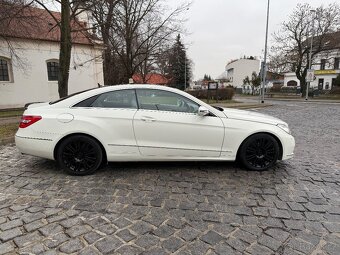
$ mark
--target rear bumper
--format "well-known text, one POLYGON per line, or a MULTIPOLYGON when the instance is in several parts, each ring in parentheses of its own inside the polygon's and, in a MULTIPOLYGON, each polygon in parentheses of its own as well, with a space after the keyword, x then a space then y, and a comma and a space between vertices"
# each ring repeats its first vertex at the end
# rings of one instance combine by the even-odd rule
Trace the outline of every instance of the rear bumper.
POLYGON ((21 153, 40 157, 54 160, 53 150, 54 146, 54 142, 50 139, 32 137, 28 137, 16 135, 15 138, 15 142, 17 147, 21 153))

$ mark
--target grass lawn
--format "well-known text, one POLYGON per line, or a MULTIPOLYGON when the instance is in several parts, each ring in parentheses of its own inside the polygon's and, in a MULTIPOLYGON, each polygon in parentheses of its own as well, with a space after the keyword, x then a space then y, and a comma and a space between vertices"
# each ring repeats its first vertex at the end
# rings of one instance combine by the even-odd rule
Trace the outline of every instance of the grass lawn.
POLYGON ((8 110, 0 110, 0 118, 5 118, 10 117, 21 116, 23 114, 24 110, 22 109, 10 109, 8 110))
POLYGON ((18 129, 18 123, 9 123, 11 124, 6 124, 0 125, 0 143, 7 139, 13 138, 15 134, 18 129))

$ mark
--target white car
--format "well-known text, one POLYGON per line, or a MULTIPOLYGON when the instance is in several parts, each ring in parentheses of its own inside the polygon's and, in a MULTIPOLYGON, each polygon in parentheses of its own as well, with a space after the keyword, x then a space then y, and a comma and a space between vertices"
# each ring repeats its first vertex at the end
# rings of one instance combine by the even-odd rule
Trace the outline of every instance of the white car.
POLYGON ((295 141, 286 122, 279 119, 255 112, 213 107, 182 91, 164 86, 129 84, 131 85, 108 86, 94 89, 75 94, 51 103, 37 103, 29 105, 24 113, 18 130, 15 137, 16 145, 22 153, 59 161, 61 167, 71 174, 76 175, 84 175, 93 173, 104 163, 111 162, 136 161, 232 161, 239 159, 246 168, 254 170, 262 170, 272 167, 277 160, 285 160, 292 157, 295 145, 295 141))

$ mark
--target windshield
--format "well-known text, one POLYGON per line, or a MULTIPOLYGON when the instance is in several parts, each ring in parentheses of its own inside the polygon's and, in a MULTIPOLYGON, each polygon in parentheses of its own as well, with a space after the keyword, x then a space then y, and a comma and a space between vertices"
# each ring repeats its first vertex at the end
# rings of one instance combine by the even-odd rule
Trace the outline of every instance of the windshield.
POLYGON ((66 99, 70 98, 74 96, 82 93, 85 92, 97 89, 99 88, 92 88, 90 89, 86 89, 88 90, 81 91, 71 94, 67 96, 54 101, 49 102, 50 105, 52 105, 56 103, 58 103, 66 99))

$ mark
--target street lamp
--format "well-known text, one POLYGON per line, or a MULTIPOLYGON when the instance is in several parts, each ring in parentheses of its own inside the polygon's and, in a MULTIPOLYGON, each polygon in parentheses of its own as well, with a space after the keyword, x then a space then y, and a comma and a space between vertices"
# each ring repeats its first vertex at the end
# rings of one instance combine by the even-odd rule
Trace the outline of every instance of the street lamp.
MULTIPOLYGON (((311 41, 309 53, 309 70, 311 70, 312 66, 312 54, 313 46, 314 30, 314 22, 315 18, 313 14, 316 13, 316 10, 313 9, 309 11, 312 13, 312 23, 311 30, 312 34, 311 37, 311 41)), ((307 83, 306 90, 306 95, 305 100, 308 100, 308 95, 311 82, 310 81, 307 83)))
POLYGON ((266 67, 267 56, 267 52, 268 36, 268 30, 269 18, 269 14, 270 0, 268 0, 267 9, 267 15, 266 28, 265 45, 264 59, 262 67, 263 67, 262 74, 262 92, 261 94, 262 98, 261 103, 264 103, 264 94, 265 90, 266 74, 267 65, 266 67))

